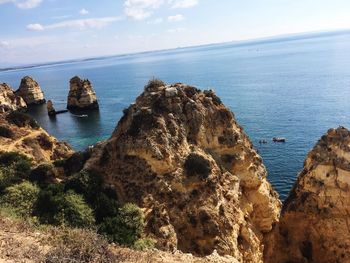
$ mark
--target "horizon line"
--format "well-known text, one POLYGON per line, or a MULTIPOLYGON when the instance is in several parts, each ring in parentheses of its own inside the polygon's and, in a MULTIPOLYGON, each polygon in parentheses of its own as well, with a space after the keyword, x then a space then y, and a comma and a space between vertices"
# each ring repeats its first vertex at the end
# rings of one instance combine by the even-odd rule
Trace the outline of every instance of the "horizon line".
POLYGON ((147 50, 136 52, 114 54, 99 56, 89 57, 75 58, 63 60, 40 62, 30 64, 26 64, 10 66, 4 68, 0 68, 0 72, 15 70, 28 69, 46 66, 50 66, 59 65, 67 63, 73 63, 86 62, 96 60, 102 60, 108 58, 136 55, 151 53, 155 53, 159 52, 170 51, 185 49, 198 48, 202 47, 219 45, 226 44, 255 43, 268 41, 275 40, 289 40, 288 38, 292 38, 291 40, 297 40, 292 37, 297 37, 297 39, 301 39, 319 35, 321 36, 327 34, 343 34, 350 33, 350 28, 342 29, 326 30, 312 31, 308 31, 293 33, 273 35, 266 36, 262 37, 233 40, 220 42, 216 42, 196 45, 192 45, 181 47, 167 48, 163 49, 147 50))

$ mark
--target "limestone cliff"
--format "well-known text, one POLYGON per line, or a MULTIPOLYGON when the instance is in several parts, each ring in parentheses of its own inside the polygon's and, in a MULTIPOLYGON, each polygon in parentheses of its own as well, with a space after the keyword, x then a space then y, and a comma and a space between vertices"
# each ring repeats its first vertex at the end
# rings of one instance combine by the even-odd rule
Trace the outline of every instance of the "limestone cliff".
POLYGON ((350 213, 350 132, 342 126, 337 129, 330 129, 318 142, 305 160, 304 167, 283 207, 280 221, 268 238, 265 258, 267 262, 315 262, 319 263, 326 262, 350 262, 350 229, 349 225, 350 213))
POLYGON ((17 95, 22 97, 27 104, 28 105, 42 104, 45 103, 45 98, 40 86, 39 85, 32 77, 29 76, 25 76, 27 77, 22 78, 19 89, 15 92, 16 94, 17 95))
POLYGON ((0 85, 0 113, 2 113, 8 111, 17 110, 24 111, 27 109, 27 105, 23 99, 22 97, 15 95, 15 94, 11 87, 5 83, 1 84, 0 85))
POLYGON ((81 77, 75 76, 70 81, 70 88, 67 101, 67 109, 71 110, 82 109, 96 109, 99 107, 98 104, 95 91, 94 91, 90 81, 88 80, 83 80, 79 78, 81 77))
POLYGON ((4 151, 9 152, 13 151, 24 154, 33 159, 34 163, 43 163, 69 157, 73 152, 72 148, 67 143, 58 141, 58 140, 51 136, 37 124, 37 122, 28 115, 17 112, 0 113, 0 152, 4 151))
POLYGON ((145 90, 130 107, 124 110, 124 114, 110 139, 96 147, 84 168, 99 172, 107 184, 115 188, 120 202, 135 202, 145 210, 148 233, 157 240, 159 248, 171 250, 176 249, 198 255, 209 255, 216 249, 220 255, 228 254, 233 256, 240 262, 262 262, 263 244, 264 235, 271 230, 272 226, 278 219, 280 204, 276 193, 266 179, 266 170, 260 158, 246 134, 236 122, 232 113, 222 103, 213 91, 201 91, 193 87, 181 84, 168 86, 156 81, 149 83, 145 90))

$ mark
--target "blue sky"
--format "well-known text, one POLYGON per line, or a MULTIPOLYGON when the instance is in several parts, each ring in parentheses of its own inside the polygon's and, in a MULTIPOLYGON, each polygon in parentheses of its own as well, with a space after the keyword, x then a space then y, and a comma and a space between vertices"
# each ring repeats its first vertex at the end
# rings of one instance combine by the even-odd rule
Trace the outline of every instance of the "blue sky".
POLYGON ((23 64, 119 54, 213 43, 259 38, 269 36, 302 32, 325 31, 341 29, 350 29, 350 0, 344 0, 98 0, 0 0, 0 67, 12 64, 23 64))

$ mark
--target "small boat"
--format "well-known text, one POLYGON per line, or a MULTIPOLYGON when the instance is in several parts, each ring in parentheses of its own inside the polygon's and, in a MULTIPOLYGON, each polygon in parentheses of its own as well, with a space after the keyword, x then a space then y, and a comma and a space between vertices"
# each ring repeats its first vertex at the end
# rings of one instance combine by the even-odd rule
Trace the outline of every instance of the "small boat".
POLYGON ((286 138, 280 137, 273 137, 272 141, 275 142, 286 142, 286 138))
POLYGON ((265 140, 259 140, 259 144, 267 144, 267 141, 265 140))
POLYGON ((81 115, 71 114, 75 117, 82 118, 88 117, 89 116, 85 114, 81 115))

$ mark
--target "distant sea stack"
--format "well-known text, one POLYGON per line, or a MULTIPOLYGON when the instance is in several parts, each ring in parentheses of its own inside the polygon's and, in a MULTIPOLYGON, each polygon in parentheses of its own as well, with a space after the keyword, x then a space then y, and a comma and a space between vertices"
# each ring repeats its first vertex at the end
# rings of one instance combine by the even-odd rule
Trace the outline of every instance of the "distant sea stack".
POLYGON ((231 255, 240 262, 262 262, 263 254, 263 238, 277 221, 280 211, 280 202, 276 193, 266 179, 267 172, 261 158, 257 153, 248 137, 237 123, 232 112, 225 107, 213 91, 203 91, 184 84, 166 85, 161 81, 153 80, 145 87, 145 91, 126 109, 114 132, 109 140, 94 147, 91 157, 85 165, 85 169, 94 171, 101 175, 107 185, 115 188, 120 203, 133 202, 145 209, 146 233, 156 240, 158 248, 169 250, 179 249, 184 252, 202 256, 212 254, 215 250, 221 255, 231 255))
POLYGON ((27 109, 27 105, 23 98, 19 96, 17 96, 9 85, 5 83, 1 84, 0 85, 0 113, 11 111, 15 110, 24 111, 27 109))
POLYGON ((335 129, 330 129, 318 142, 306 158, 303 169, 289 196, 283 206, 280 222, 269 236, 266 243, 265 262, 277 263, 290 262, 316 262, 320 263, 337 262, 349 262, 350 258, 350 164, 350 132, 342 127, 335 129))
POLYGON ((93 89, 91 82, 88 80, 82 80, 80 77, 76 76, 70 80, 70 88, 68 96, 67 105, 67 109, 72 110, 83 110, 98 109, 99 107, 95 91, 93 89))
POLYGON ((28 76, 27 76, 23 78, 22 77, 21 83, 19 89, 15 92, 16 94, 17 95, 22 97, 27 104, 28 105, 37 105, 45 103, 45 100, 44 95, 38 83, 32 77, 28 76))

